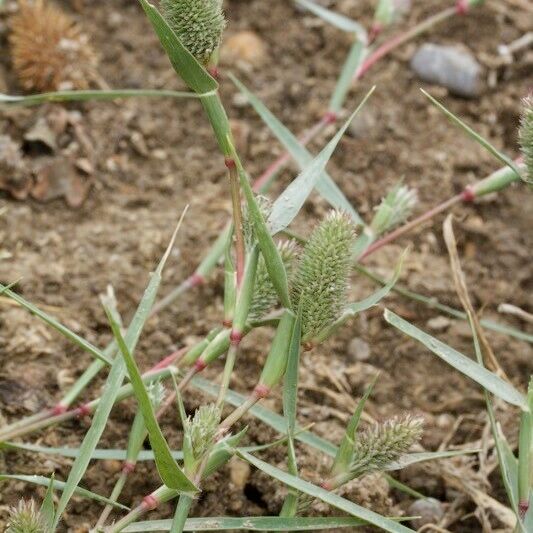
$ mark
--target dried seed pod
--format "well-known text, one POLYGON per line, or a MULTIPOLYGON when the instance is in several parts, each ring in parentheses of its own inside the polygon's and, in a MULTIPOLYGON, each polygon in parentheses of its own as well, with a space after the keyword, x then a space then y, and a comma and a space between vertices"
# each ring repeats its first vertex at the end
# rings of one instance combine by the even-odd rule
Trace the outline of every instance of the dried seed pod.
POLYGON ((531 95, 523 99, 523 110, 521 118, 519 134, 520 144, 526 169, 526 181, 529 183, 533 183, 533 96, 531 95))
POLYGON ((45 533, 46 529, 44 522, 40 514, 35 508, 35 504, 33 500, 28 501, 20 500, 17 507, 12 508, 9 512, 9 517, 7 525, 6 533, 45 533))
POLYGON ((305 247, 296 272, 292 289, 293 294, 294 310, 301 309, 302 327, 302 342, 311 341, 338 318, 346 303, 346 296, 350 271, 350 264, 351 252, 355 236, 354 227, 350 219, 341 212, 333 211, 328 216, 313 232, 305 247))
POLYGON ((9 40, 14 70, 23 88, 29 91, 53 91, 63 89, 86 89, 91 79, 95 76, 96 56, 89 44, 87 36, 83 34, 79 25, 57 7, 42 0, 19 0, 19 10, 11 19, 9 40))
POLYGON ((353 460, 349 472, 355 477, 371 471, 381 470, 400 458, 402 454, 406 453, 413 444, 419 440, 422 434, 422 419, 408 415, 402 418, 393 418, 382 424, 378 424, 369 430, 357 436, 355 444, 353 460))
POLYGON ((226 22, 222 9, 222 0, 161 0, 161 6, 163 15, 182 43, 197 60, 205 64, 209 62, 212 55, 218 48, 226 22))

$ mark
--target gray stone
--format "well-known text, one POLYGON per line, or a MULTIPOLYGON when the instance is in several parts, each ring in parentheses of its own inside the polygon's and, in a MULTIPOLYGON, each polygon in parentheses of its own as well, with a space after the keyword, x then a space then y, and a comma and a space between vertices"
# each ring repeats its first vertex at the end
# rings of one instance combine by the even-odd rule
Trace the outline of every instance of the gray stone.
POLYGON ((360 338, 356 337, 349 342, 348 349, 348 353, 350 357, 353 361, 366 361, 370 358, 371 352, 369 344, 360 338))
POLYGON ((411 525, 417 530, 428 524, 437 524, 444 515, 444 510, 440 501, 432 498, 416 500, 408 509, 408 515, 413 516, 420 516, 418 518, 411 520, 411 525))
POLYGON ((483 90, 483 70, 481 66, 471 54, 459 48, 426 43, 420 47, 411 60, 411 68, 417 74, 419 78, 426 82, 440 85, 446 88, 453 94, 469 98, 477 97, 483 90))

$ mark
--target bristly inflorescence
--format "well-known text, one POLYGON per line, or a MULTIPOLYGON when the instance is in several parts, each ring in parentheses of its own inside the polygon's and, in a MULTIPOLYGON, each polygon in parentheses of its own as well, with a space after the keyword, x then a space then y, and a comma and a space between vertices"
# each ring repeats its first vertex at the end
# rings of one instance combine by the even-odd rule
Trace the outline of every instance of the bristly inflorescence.
POLYGON ((161 0, 162 11, 165 18, 182 43, 197 60, 205 64, 209 62, 212 55, 218 48, 226 22, 222 9, 222 0, 161 0))
MULTIPOLYGON (((249 321, 259 320, 275 307, 278 302, 278 296, 267 269, 263 256, 261 256, 258 263, 254 291, 249 313, 249 321)), ((296 246, 294 241, 283 241, 277 244, 280 255, 285 267, 289 281, 293 273, 296 256, 296 246)))
POLYGON ((519 134, 520 144, 526 169, 526 181, 529 183, 533 183, 533 94, 523 99, 523 110, 521 118, 519 134))
POLYGON ((346 304, 346 300, 350 270, 351 252, 355 236, 354 227, 348 216, 341 212, 333 211, 319 224, 310 237, 305 247, 295 274, 292 290, 295 311, 301 309, 302 325, 302 341, 306 342, 311 341, 332 324, 338 318, 346 304))
POLYGON ((17 507, 11 508, 9 512, 9 516, 7 526, 6 533, 46 533, 46 528, 43 520, 39 512, 36 510, 34 501, 20 500, 17 507))
POLYGON ((197 409, 191 421, 190 417, 187 425, 192 449, 195 458, 198 459, 204 456, 210 449, 214 443, 221 415, 220 409, 214 404, 203 405, 197 409))
POLYGON ((393 418, 358 435, 355 443, 353 460, 349 471, 356 477, 369 472, 384 469, 390 464, 398 460, 402 454, 406 453, 413 444, 419 440, 422 434, 422 419, 408 415, 402 418, 393 418))
POLYGON ((31 91, 48 91, 72 89, 86 89, 95 74, 97 58, 80 26, 59 8, 42 0, 20 0, 19 11, 11 18, 9 39, 14 69, 24 89, 31 91))
POLYGON ((376 213, 371 223, 371 227, 374 232, 379 235, 390 230, 408 218, 417 202, 417 191, 404 185, 398 184, 389 192, 376 209, 376 213))

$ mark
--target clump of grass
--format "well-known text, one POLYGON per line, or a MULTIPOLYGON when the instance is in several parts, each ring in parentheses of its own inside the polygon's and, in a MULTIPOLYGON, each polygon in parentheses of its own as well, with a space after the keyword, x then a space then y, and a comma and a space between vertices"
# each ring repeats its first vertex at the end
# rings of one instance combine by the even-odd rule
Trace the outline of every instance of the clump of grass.
POLYGON ((96 56, 80 26, 58 7, 45 0, 19 0, 19 11, 11 17, 9 38, 13 67, 22 87, 29 91, 53 91, 69 89, 84 89, 88 87, 92 78, 97 62, 96 56))
MULTIPOLYGON (((222 253, 213 253, 209 260, 213 267, 225 249, 224 327, 215 327, 195 345, 165 358, 151 370, 141 375, 135 360, 135 348, 156 296, 165 263, 170 254, 170 245, 152 276, 130 325, 123 331, 115 303, 103 300, 115 342, 105 352, 99 349, 2 285, 0 290, 95 357, 98 364, 111 367, 101 397, 70 411, 52 412, 56 422, 94 413, 94 420, 79 449, 55 511, 51 495, 46 508, 52 511, 51 529, 55 531, 92 458, 115 403, 134 394, 140 408, 132 424, 124 468, 96 528, 103 528, 141 451, 143 440, 148 435, 162 486, 140 499, 141 503, 105 530, 117 533, 166 501, 178 498, 171 526, 172 533, 184 531, 193 500, 203 489, 204 480, 236 455, 292 488, 279 517, 268 517, 282 530, 297 530, 306 525, 298 520, 298 501, 315 495, 355 517, 386 531, 407 531, 398 523, 329 492, 362 474, 390 469, 421 438, 421 420, 409 415, 393 419, 358 434, 357 428, 367 394, 361 401, 349 423, 331 469, 330 479, 317 488, 298 476, 296 439, 303 431, 297 425, 298 373, 301 348, 326 340, 348 318, 380 301, 391 289, 396 277, 384 288, 362 302, 348 303, 347 298, 355 244, 355 221, 363 223, 354 209, 340 210, 348 200, 326 179, 325 166, 347 125, 347 121, 319 155, 306 161, 306 167, 272 206, 255 196, 232 139, 226 113, 218 94, 218 85, 205 69, 214 65, 225 21, 219 0, 162 0, 164 18, 148 1, 140 0, 175 69, 201 100, 218 142, 228 172, 233 211, 232 226, 218 239, 222 253), (231 403, 235 406, 226 417, 221 414, 231 392, 229 388, 234 368, 238 371, 237 356, 242 337, 257 328, 275 328, 272 342, 264 347, 264 365, 248 398, 231 393, 231 403), (287 445, 288 473, 256 458, 250 451, 239 447, 247 429, 234 433, 241 418, 252 413, 284 433, 284 438, 267 446, 287 445), (329 183, 324 194, 336 209, 315 226, 295 265, 295 244, 282 242, 277 235, 291 223, 315 185, 323 187, 329 183), (182 459, 177 460, 159 424, 163 413, 177 404, 184 433, 182 459), (192 418, 186 416, 182 398, 190 385, 217 396, 217 403, 203 402, 192 418), (284 379, 283 423, 267 408, 254 412, 254 406, 270 394, 284 379), (226 354, 226 361, 219 385, 195 379, 195 374, 226 354), (160 380, 174 379, 174 391, 166 396, 160 380), (123 385, 127 370, 131 382, 123 385), (278 304, 279 310, 265 317, 278 304)), ((399 184, 383 201, 363 235, 383 234, 409 217, 416 198, 414 192, 399 184)), ((341 93, 345 95, 350 74, 362 75, 364 65, 353 61, 365 55, 357 42, 341 78, 341 93)), ((320 450, 336 448, 332 443, 306 432, 307 443, 320 450)), ((47 414, 33 418, 25 429, 36 430, 48 424, 47 414)), ((68 398, 67 407, 90 379, 82 375, 82 382, 68 398)), ((2 435, 18 436, 25 431, 16 424, 2 435)), ((21 509, 17 516, 37 516, 32 505, 21 509)), ((367 240, 359 252, 367 251, 371 241, 367 240)), ((101 497, 85 491, 85 495, 102 501, 101 497)), ((332 123, 333 111, 323 124, 332 123)), ((249 523, 244 517, 240 525, 245 528, 249 523)))

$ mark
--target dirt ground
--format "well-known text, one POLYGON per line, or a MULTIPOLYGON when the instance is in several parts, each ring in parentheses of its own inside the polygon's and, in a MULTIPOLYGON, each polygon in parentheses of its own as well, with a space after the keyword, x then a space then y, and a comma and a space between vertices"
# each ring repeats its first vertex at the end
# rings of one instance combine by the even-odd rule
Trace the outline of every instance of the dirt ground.
MULTIPOLYGON (((0 110, 0 131, 22 144, 27 179, 45 174, 53 181, 34 193, 22 201, 0 190, 0 280, 3 284, 20 278, 19 291, 97 345, 104 346, 111 338, 99 297, 111 283, 125 319, 131 317, 150 272, 161 255, 183 207, 191 206, 167 269, 163 289, 165 293, 191 273, 227 219, 231 209, 223 162, 197 102, 153 99, 0 110), (58 132, 52 144, 27 139, 42 118, 58 132)), ((460 191, 466 185, 491 173, 499 164, 433 110, 418 89, 422 85, 512 157, 517 155, 517 125, 521 99, 531 87, 531 51, 519 53, 506 65, 497 54, 498 45, 511 42, 531 28, 521 1, 493 2, 468 17, 456 17, 376 65, 350 93, 347 108, 353 109, 372 84, 378 86, 366 111, 368 129, 363 136, 345 135, 328 169, 333 177, 367 221, 386 189, 402 178, 420 192, 419 212, 460 191), (420 83, 408 66, 416 47, 425 42, 467 45, 486 69, 487 85, 480 98, 465 100, 449 96, 444 89, 420 83)), ((348 415, 378 369, 381 375, 366 412, 376 420, 409 411, 425 417, 424 447, 429 450, 458 447, 480 448, 488 431, 481 390, 416 344, 386 325, 379 306, 359 316, 334 339, 302 357, 300 422, 328 439, 339 441, 348 415), (369 359, 361 362, 347 349, 355 337, 370 347, 369 359)), ((302 132, 323 114, 350 42, 347 36, 283 0, 232 0, 227 2, 228 38, 242 31, 254 31, 264 48, 260 61, 251 65, 222 51, 221 69, 234 71, 293 132, 302 132)), ((474 205, 456 207, 456 232, 474 304, 482 315, 527 331, 527 322, 496 312, 499 304, 507 301, 531 311, 532 201, 526 186, 518 185, 474 205)), ((0 411, 8 422, 54 404, 91 359, 7 300, 0 299, 0 411)), ((59 3, 82 23, 100 57, 99 75, 112 87, 181 88, 136 1, 79 1, 59 3)), ((507 504, 492 453, 484 462, 476 455, 407 469, 394 476, 414 489, 442 501, 453 532, 481 532, 479 503, 473 496, 478 489, 507 504)), ((221 320, 222 296, 220 271, 202 287, 186 294, 168 310, 148 322, 136 354, 145 369, 176 348, 198 339, 221 320)), ((400 252, 409 242, 413 246, 401 279, 407 287, 458 308, 459 303, 453 288, 439 219, 369 258, 367 264, 380 274, 389 275, 400 252)), ((264 475, 233 462, 210 479, 193 510, 193 516, 278 514, 285 492, 264 475)), ((252 176, 258 175, 283 151, 251 108, 245 105, 228 79, 222 80, 222 95, 238 131, 246 167, 252 176)), ((466 354, 473 353, 466 323, 447 317, 421 305, 392 294, 385 305, 466 354)), ((406 512, 413 498, 392 488, 378 475, 350 484, 342 494, 381 513, 395 515, 406 512)), ((487 332, 495 352, 513 382, 522 389, 533 369, 531 345, 501 334, 487 332)), ((1 472, 68 476, 70 459, 6 452, 0 459, 1 472)), ((246 393, 255 383, 268 333, 259 332, 248 338, 232 387, 246 393)), ((32 435, 27 440, 49 446, 78 446, 90 423, 85 418, 32 435)), ((117 407, 98 447, 124 447, 136 404, 132 400, 117 407)), ((142 463, 123 492, 123 503, 135 503, 159 484, 153 464, 142 463)), ((75 497, 64 519, 69 531, 86 531, 98 517, 99 506, 75 497)), ((109 494, 120 463, 92 463, 82 484, 100 494, 109 494)), ((0 499, 0 522, 20 497, 42 498, 43 491, 22 483, 3 483, 0 499)), ((372 0, 338 0, 323 3, 368 25, 372 14, 372 0)), ((302 476, 317 482, 328 461, 302 444, 298 449, 302 476)), ((414 1, 409 15, 391 31, 397 31, 452 3, 444 0, 414 1)), ((323 200, 314 195, 294 225, 302 235, 328 210, 323 200)), ((6 52, 0 55, 0 92, 20 93, 6 52)), ((276 437, 274 431, 249 418, 248 443, 266 443, 276 437)), ((515 412, 501 408, 498 413, 512 443, 516 443, 515 412)), ((375 287, 362 276, 353 275, 352 298, 368 295, 375 287)), ((180 446, 180 434, 173 414, 165 418, 165 431, 173 445, 180 446)), ((286 467, 283 447, 262 454, 274 465, 286 467)), ((274 197, 295 174, 295 168, 284 171, 271 191, 274 197)), ((495 530, 506 531, 493 504, 485 509, 495 530)), ((0 50, 7 50, 7 13, 0 18, 0 50)), ((186 408, 192 413, 203 397, 193 390, 186 397, 186 408)), ((170 517, 173 508, 167 503, 150 517, 170 517)), ((315 150, 329 138, 330 128, 312 144, 315 150)), ((279 411, 280 394, 265 403, 279 411)), ((336 513, 317 504, 314 514, 336 513)), ((101 379, 84 397, 92 398, 102 383, 101 379)), ((221 362, 205 373, 215 379, 221 362)))

